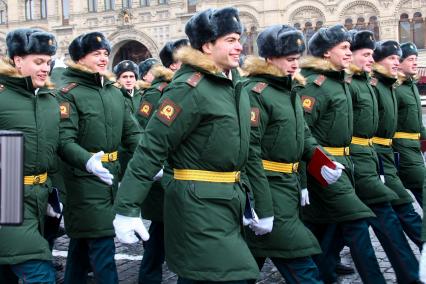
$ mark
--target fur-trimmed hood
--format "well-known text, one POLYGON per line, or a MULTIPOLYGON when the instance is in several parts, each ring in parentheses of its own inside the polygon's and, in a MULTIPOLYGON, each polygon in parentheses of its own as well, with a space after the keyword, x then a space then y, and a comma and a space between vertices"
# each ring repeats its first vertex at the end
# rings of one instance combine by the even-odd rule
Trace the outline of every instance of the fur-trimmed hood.
MULTIPOLYGON (((20 74, 19 73, 17 69, 13 66, 12 60, 7 57, 5 57, 0 60, 0 75, 3 75, 8 77, 17 78, 26 78, 20 74)), ((48 77, 45 83, 44 87, 50 89, 54 89, 55 85, 51 82, 49 77, 48 77)))
MULTIPOLYGON (((278 68, 274 65, 268 62, 264 59, 260 57, 253 56, 249 56, 244 63, 243 70, 247 77, 248 76, 265 75, 269 75, 277 77, 284 77, 289 75, 285 73, 278 68)), ((305 85, 307 80, 299 73, 295 73, 294 80, 298 81, 300 84, 305 85)))
MULTIPOLYGON (((99 72, 95 72, 86 66, 79 63, 77 63, 71 60, 68 60, 64 63, 69 67, 87 73, 91 74, 95 74, 99 72)), ((99 74, 105 77, 106 77, 107 80, 115 82, 116 81, 116 77, 115 76, 112 72, 108 71, 106 71, 104 72, 99 74)))
POLYGON ((173 71, 161 65, 154 65, 151 70, 150 70, 154 77, 157 78, 161 78, 168 82, 172 81, 172 80, 174 73, 173 71))
POLYGON ((189 46, 184 46, 177 51, 176 55, 176 59, 180 61, 184 64, 191 65, 202 69, 209 73, 213 74, 217 74, 224 71, 216 65, 208 56, 204 54, 200 51, 193 48, 189 46))
POLYGON ((308 56, 301 59, 301 63, 300 66, 301 68, 305 68, 317 70, 323 72, 327 72, 334 71, 338 72, 342 71, 340 70, 328 60, 318 57, 308 56))

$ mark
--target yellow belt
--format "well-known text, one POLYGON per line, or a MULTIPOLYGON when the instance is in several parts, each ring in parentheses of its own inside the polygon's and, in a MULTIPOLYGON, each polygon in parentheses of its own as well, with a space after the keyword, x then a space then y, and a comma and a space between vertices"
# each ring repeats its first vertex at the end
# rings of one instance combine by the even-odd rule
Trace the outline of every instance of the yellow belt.
POLYGON ((396 132, 393 138, 396 138, 401 139, 399 138, 406 139, 419 140, 420 138, 420 133, 414 133, 400 132, 396 132))
MULTIPOLYGON (((118 158, 118 151, 113 151, 115 152, 107 153, 106 152, 103 156, 102 155, 101 162, 112 162, 117 160, 118 158)), ((92 154, 94 154, 93 152, 92 154)))
POLYGON ((385 146, 391 146, 392 144, 392 139, 387 138, 373 137, 372 140, 373 138, 373 143, 376 144, 382 145, 385 146))
POLYGON ((189 180, 198 181, 215 182, 232 183, 240 181, 240 171, 230 172, 221 172, 201 170, 183 169, 174 169, 174 178, 178 180, 189 180))
POLYGON ((334 156, 342 156, 349 155, 350 153, 349 147, 323 147, 327 152, 334 156))
POLYGON ((285 163, 262 160, 263 166, 265 170, 268 170, 276 172, 287 173, 292 173, 297 172, 299 164, 298 162, 294 163, 285 163))
POLYGON ((24 176, 24 185, 32 185, 45 183, 47 180, 47 172, 43 173, 38 175, 24 176))
POLYGON ((365 138, 357 137, 353 136, 351 141, 351 145, 352 144, 363 146, 371 146, 373 142, 373 139, 369 138, 365 138))

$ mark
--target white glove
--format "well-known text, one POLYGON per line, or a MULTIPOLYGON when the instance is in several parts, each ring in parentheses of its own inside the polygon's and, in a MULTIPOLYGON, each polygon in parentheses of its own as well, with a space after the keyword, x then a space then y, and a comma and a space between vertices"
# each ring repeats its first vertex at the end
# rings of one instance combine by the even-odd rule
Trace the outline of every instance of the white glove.
POLYGON ((263 235, 271 232, 273 228, 273 224, 274 216, 270 217, 268 217, 260 219, 257 223, 252 222, 249 226, 255 233, 255 235, 263 235))
POLYGON ((243 214, 243 226, 248 226, 252 224, 253 223, 258 223, 259 221, 259 220, 258 216, 254 210, 255 209, 252 209, 252 213, 254 217, 249 219, 247 219, 243 214))
POLYGON ((92 155, 92 157, 87 161, 86 166, 86 170, 90 173, 94 174, 95 175, 105 183, 109 185, 113 185, 113 175, 111 174, 110 173, 108 169, 104 168, 102 164, 101 159, 105 152, 101 151, 92 155))
POLYGON ((308 188, 303 188, 305 189, 302 189, 300 193, 301 197, 301 206, 310 205, 309 194, 308 190, 306 189, 308 188))
POLYGON ((156 181, 160 180, 163 176, 163 169, 161 169, 153 178, 154 181, 156 181))
POLYGON ((148 232, 145 227, 140 217, 129 217, 117 214, 116 213, 113 223, 117 239, 122 243, 126 243, 129 244, 138 242, 138 239, 136 235, 137 233, 143 241, 147 241, 150 237, 148 232))
POLYGON ((329 184, 335 183, 340 177, 342 173, 342 169, 346 168, 341 164, 338 162, 333 161, 333 162, 336 166, 336 170, 335 168, 334 170, 326 166, 325 165, 321 167, 321 174, 322 176, 326 181, 329 184))
POLYGON ((64 61, 65 61, 65 58, 63 57, 59 58, 56 58, 54 62, 54 66, 53 69, 58 68, 67 68, 67 66, 64 61))
POLYGON ((380 179, 384 185, 385 182, 385 176, 384 175, 380 175, 380 179))
MULTIPOLYGON (((50 204, 48 202, 47 206, 46 213, 47 216, 57 218, 59 219, 61 216, 61 214, 56 212, 50 204)), ((60 211, 62 212, 63 208, 63 204, 61 203, 59 203, 60 207, 60 211)))
POLYGON ((421 282, 426 283, 426 243, 423 243, 422 251, 421 254, 419 264, 419 277, 421 282))

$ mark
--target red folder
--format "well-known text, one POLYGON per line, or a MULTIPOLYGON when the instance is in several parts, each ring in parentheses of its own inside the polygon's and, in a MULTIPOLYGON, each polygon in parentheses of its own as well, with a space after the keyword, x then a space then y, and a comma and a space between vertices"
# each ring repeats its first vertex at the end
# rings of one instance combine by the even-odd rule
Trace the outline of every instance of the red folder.
POLYGON ((308 173, 314 177, 321 185, 325 187, 329 185, 328 184, 321 174, 321 169, 324 165, 332 169, 336 169, 336 166, 328 156, 318 147, 315 151, 308 165, 307 169, 308 173))

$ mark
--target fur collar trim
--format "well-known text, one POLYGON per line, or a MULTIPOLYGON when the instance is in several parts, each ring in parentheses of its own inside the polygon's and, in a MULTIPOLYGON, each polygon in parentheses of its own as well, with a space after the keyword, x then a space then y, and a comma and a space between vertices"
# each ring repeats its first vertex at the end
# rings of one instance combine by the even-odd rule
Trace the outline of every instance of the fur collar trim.
POLYGON ((176 54, 176 58, 182 62, 184 64, 192 65, 193 66, 198 67, 212 74, 217 74, 223 71, 223 70, 216 65, 209 57, 200 51, 196 50, 189 46, 186 46, 179 48, 176 54))
MULTIPOLYGON (((91 74, 95 74, 98 72, 95 72, 86 66, 79 63, 77 63, 71 60, 68 60, 66 63, 67 66, 81 71, 87 73, 91 74)), ((104 72, 99 74, 105 77, 107 80, 115 82, 116 80, 116 78, 114 74, 108 71, 106 71, 104 72)))
POLYGON ((375 63, 373 66, 373 70, 378 73, 379 73, 384 76, 390 78, 396 79, 396 76, 392 75, 387 69, 386 71, 386 68, 379 64, 375 63))
POLYGON ((300 68, 307 68, 316 70, 324 72, 331 71, 338 71, 336 72, 342 71, 337 68, 328 60, 322 58, 310 56, 304 58, 302 58, 300 66, 302 67, 300 68))
POLYGON ((155 78, 162 78, 166 81, 169 82, 172 80, 174 73, 174 72, 167 68, 161 65, 155 65, 151 70, 152 73, 155 78))
POLYGON ((145 89, 149 88, 151 85, 152 84, 142 80, 138 80, 136 83, 137 88, 140 89, 144 90, 145 89))

